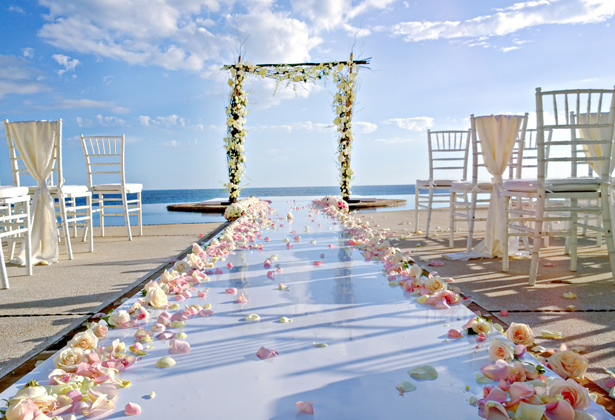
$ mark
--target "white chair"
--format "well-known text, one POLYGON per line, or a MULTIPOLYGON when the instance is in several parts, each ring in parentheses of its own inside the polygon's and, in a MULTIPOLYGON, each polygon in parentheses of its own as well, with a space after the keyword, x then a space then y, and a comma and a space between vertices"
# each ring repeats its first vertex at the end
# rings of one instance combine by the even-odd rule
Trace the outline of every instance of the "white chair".
POLYGON ((86 163, 88 182, 88 186, 91 192, 96 195, 95 201, 99 206, 98 212, 100 216, 101 236, 104 236, 104 229, 105 225, 104 218, 110 216, 124 216, 127 229, 128 239, 132 241, 132 235, 130 221, 130 213, 136 213, 138 218, 139 236, 143 236, 142 223, 142 210, 141 195, 143 184, 125 183, 125 136, 81 136, 81 140, 86 163), (92 175, 111 176, 117 183, 94 184, 92 175), (118 208, 123 207, 123 213, 106 213, 104 208, 118 208), (127 194, 136 194, 136 198, 128 199, 127 194), (104 170, 96 170, 98 166, 102 166, 104 170))
MULTIPOLYGON (((476 118, 482 118, 471 115, 471 126, 470 130, 472 149, 472 180, 453 182, 450 189, 449 247, 454 248, 454 234, 457 230, 457 223, 465 220, 468 224, 468 236, 466 246, 466 252, 471 253, 475 225, 476 221, 486 221, 486 218, 476 218, 476 211, 479 204, 488 204, 491 200, 490 196, 493 189, 493 183, 489 181, 479 181, 479 174, 480 168, 487 168, 483 158, 482 147, 477 133, 476 118), (489 194, 489 197, 479 197, 478 194, 489 194), (467 200, 468 193, 471 198, 467 200)), ((525 141, 528 114, 526 113, 523 118, 510 160, 508 164, 508 171, 504 171, 503 175, 507 175, 512 178, 520 176, 522 168, 522 158, 525 141)), ((480 175, 492 177, 489 173, 480 175)))
POLYGON ((427 215, 426 236, 429 237, 433 203, 449 203, 449 189, 454 181, 463 181, 467 179, 468 158, 470 139, 470 130, 456 131, 434 131, 428 130, 429 170, 429 180, 417 180, 415 186, 415 233, 419 232, 419 210, 426 209, 427 215), (428 194, 422 194, 420 190, 428 190, 428 194))
MULTIPOLYGON (((615 120, 615 90, 596 90, 586 89, 543 92, 539 87, 536 92, 538 143, 538 178, 533 180, 514 180, 505 182, 504 196, 508 198, 532 199, 536 201, 536 209, 508 209, 506 213, 506 236, 533 236, 532 261, 529 276, 529 285, 536 283, 542 237, 551 233, 543 231, 543 222, 563 221, 569 223, 570 228, 558 233, 569 236, 571 263, 571 271, 577 271, 577 232, 579 227, 603 232, 606 242, 612 271, 615 276, 615 246, 613 242, 611 204, 609 199, 613 166, 612 151, 615 120), (601 214, 603 227, 578 222, 579 214, 601 214), (599 177, 577 177, 577 166, 590 162, 599 177), (547 138, 547 130, 553 130, 552 138, 547 138), (554 198, 558 201, 557 205, 550 204, 554 198), (525 225, 529 220, 533 227, 525 225), (585 201, 581 206, 579 200, 585 201)), ((504 241, 502 270, 507 272, 509 267, 507 241, 504 241)))
POLYGON ((13 257, 16 241, 22 241, 25 239, 24 245, 27 275, 32 275, 32 265, 31 250, 32 248, 30 226, 30 200, 27 187, 0 186, 0 245, 1 281, 0 288, 5 289, 9 289, 9 281, 6 268, 4 253, 1 243, 7 237, 9 248, 9 260, 13 257))
MULTIPOLYGON (((36 197, 37 190, 41 192, 43 184, 51 196, 53 204, 60 215, 60 225, 63 229, 69 259, 74 259, 70 237, 70 226, 84 228, 83 237, 84 242, 89 231, 89 251, 94 252, 92 216, 92 205, 91 194, 86 186, 64 184, 62 160, 62 122, 60 118, 56 121, 38 121, 10 122, 5 119, 5 125, 13 178, 13 186, 22 186, 22 175, 30 175, 38 185, 28 187, 28 195, 36 197), (48 133, 47 137, 41 138, 40 131, 48 133), (38 139, 35 130, 39 132, 38 139)), ((49 263, 55 262, 53 256, 49 262, 47 253, 42 257, 34 252, 35 263, 43 260, 49 263)), ((35 215, 33 219, 33 232, 41 228, 37 224, 39 220, 35 215)), ((43 249, 35 243, 34 250, 43 249)), ((49 239, 49 232, 41 234, 49 239)), ((57 260, 57 249, 56 249, 55 260, 57 260)), ((53 236, 57 239, 57 231, 53 236)), ((51 245, 45 242, 44 246, 51 245)))

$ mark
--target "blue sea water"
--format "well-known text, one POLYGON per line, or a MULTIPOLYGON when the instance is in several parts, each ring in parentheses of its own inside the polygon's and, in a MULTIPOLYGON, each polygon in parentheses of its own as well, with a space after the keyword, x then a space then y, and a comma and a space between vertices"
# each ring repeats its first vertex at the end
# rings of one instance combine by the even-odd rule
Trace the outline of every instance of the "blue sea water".
MULTIPOLYGON (((213 214, 190 213, 169 211, 165 208, 170 204, 199 202, 210 199, 227 197, 226 191, 221 189, 184 189, 182 190, 146 190, 142 191, 143 213, 143 223, 147 225, 219 222, 224 221, 223 215, 213 214)), ((255 196, 261 199, 271 199, 275 208, 275 202, 296 201, 298 205, 306 204, 315 198, 320 198, 326 195, 339 195, 339 187, 289 187, 267 188, 246 188, 242 190, 241 197, 255 196)), ((394 207, 379 208, 371 211, 389 211, 410 210, 414 208, 414 185, 378 185, 374 186, 352 186, 353 196, 369 196, 381 198, 390 198, 403 199, 407 201, 406 205, 394 207)), ((123 217, 105 218, 105 223, 111 225, 124 225, 123 217)), ((98 225, 98 217, 95 217, 95 224, 98 225)))

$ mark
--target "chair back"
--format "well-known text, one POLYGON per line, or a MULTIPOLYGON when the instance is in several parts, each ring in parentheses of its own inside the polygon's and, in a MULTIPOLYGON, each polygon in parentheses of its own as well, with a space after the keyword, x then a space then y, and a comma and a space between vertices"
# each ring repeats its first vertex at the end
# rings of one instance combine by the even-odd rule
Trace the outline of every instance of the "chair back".
POLYGON ((470 141, 470 130, 434 131, 428 130, 429 166, 430 171, 429 179, 432 181, 436 179, 449 179, 466 181, 467 177, 468 161, 470 141))
MULTIPOLYGON (((15 137, 19 133, 27 132, 26 128, 33 121, 13 122, 9 122, 7 118, 4 122, 7 139, 11 167, 13 179, 13 186, 22 186, 24 183, 23 176, 33 179, 26 165, 19 152, 15 137)), ((53 138, 53 169, 50 176, 46 180, 48 186, 64 185, 62 166, 62 121, 59 119, 55 121, 36 121, 40 124, 49 124, 53 138)), ((22 136, 25 138, 20 139, 22 143, 28 140, 28 136, 22 136)), ((26 181, 25 184, 36 184, 36 181, 26 181)))
MULTIPOLYGON (((521 178, 523 165, 524 153, 526 153, 526 148, 529 147, 527 153, 531 156, 532 144, 526 144, 526 138, 528 114, 526 113, 523 118, 514 147, 507 169, 502 175, 504 177, 508 176, 508 179, 517 179, 521 178)), ((476 125, 476 118, 472 113, 471 118, 471 126, 470 130, 471 134, 472 152, 473 157, 472 164, 472 180, 473 184, 477 184, 480 178, 486 180, 492 177, 486 167, 482 152, 482 147, 478 135, 476 125)))
MULTIPOLYGON (((522 134, 520 129, 520 136, 516 144, 513 152, 511 165, 509 167, 509 179, 517 178, 515 179, 527 178, 532 179, 537 177, 538 154, 537 129, 526 129, 525 134, 525 140, 522 145, 521 141, 520 141, 522 134)), ((552 130, 547 130, 546 135, 550 141, 552 134, 552 130)))
POLYGON ((96 184, 120 183, 123 189, 125 185, 124 159, 125 141, 125 136, 86 136, 80 135, 86 164, 88 185, 90 189, 96 184), (98 180, 104 176, 105 182, 98 182, 94 183, 94 175, 98 180))
POLYGON ((554 178, 577 177, 586 173, 583 166, 590 165, 603 182, 609 182, 612 169, 613 134, 615 123, 615 90, 582 89, 551 91, 543 91, 537 87, 536 96, 538 143, 538 175, 539 185, 544 185, 545 178, 550 177, 554 178), (551 137, 547 134, 551 130, 551 137))

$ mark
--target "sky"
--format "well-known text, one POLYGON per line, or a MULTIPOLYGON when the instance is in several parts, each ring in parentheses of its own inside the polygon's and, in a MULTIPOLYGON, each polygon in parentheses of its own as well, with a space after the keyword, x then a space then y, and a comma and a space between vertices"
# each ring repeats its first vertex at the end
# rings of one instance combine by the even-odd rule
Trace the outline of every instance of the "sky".
MULTIPOLYGON (((126 181, 143 183, 145 189, 183 189, 220 188, 228 179, 223 141, 229 90, 223 65, 235 62, 238 56, 255 64, 336 61, 371 58, 369 67, 360 69, 353 128, 355 137, 351 165, 355 173, 352 185, 411 184, 428 176, 427 130, 468 129, 470 115, 530 112, 530 128, 535 122, 535 89, 612 88, 615 83, 615 0, 539 0, 524 2, 500 0, 286 0, 0 0, 0 119, 12 121, 63 119, 63 170, 67 184, 86 184, 86 170, 79 135, 126 135, 126 181)), ((246 83, 250 101, 247 123, 245 187, 338 186, 333 100, 336 88, 333 82, 282 87, 274 96, 276 82, 255 78, 246 83)), ((7 146, 0 146, 0 180, 4 186, 12 183, 7 146)))

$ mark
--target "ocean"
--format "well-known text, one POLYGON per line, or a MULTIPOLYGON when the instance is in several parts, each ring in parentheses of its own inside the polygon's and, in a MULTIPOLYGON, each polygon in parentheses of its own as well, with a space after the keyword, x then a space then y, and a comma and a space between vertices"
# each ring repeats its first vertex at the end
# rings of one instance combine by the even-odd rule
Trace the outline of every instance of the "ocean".
MULTIPOLYGON (((150 225, 219 222, 224 221, 223 215, 179 212, 171 212, 166 209, 167 204, 198 202, 210 199, 227 197, 225 189, 183 189, 181 190, 146 190, 142 191, 143 215, 143 224, 150 225)), ((270 199, 274 201, 273 208, 276 201, 296 201, 298 205, 304 205, 314 199, 328 195, 339 195, 339 187, 289 187, 267 188, 246 188, 242 190, 241 197, 255 196, 262 199, 270 199)), ((395 207, 378 208, 370 211, 389 211, 410 210, 414 209, 414 185, 377 185, 373 186, 352 186, 353 196, 375 196, 379 198, 388 198, 403 199, 407 201, 406 205, 395 207)), ((105 224, 112 225, 124 225, 123 217, 110 217, 105 219, 105 224)), ((95 216, 94 224, 98 226, 98 217, 95 216)))

